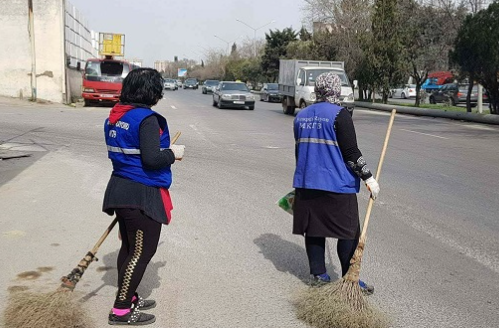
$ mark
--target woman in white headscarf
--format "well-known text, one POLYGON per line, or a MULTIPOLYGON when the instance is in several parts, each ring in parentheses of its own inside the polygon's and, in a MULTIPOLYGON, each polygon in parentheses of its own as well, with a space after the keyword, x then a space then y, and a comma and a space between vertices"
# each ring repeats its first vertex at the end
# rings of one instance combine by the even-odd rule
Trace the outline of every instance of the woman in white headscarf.
MULTIPOLYGON (((296 143, 296 167, 293 185, 296 190, 293 212, 293 234, 305 235, 305 244, 310 267, 310 272, 314 279, 321 282, 327 282, 331 280, 325 265, 325 238, 330 237, 338 239, 337 249, 343 276, 347 272, 360 235, 360 229, 357 198, 356 194, 359 192, 361 179, 365 182, 374 199, 379 192, 379 186, 369 169, 357 145, 355 130, 352 119, 346 108, 342 107, 339 99, 341 91, 341 81, 338 75, 331 72, 319 75, 315 83, 316 103, 300 111, 294 120, 294 132, 296 143)), ((368 293, 372 293, 375 289, 360 280, 359 285, 368 293)))

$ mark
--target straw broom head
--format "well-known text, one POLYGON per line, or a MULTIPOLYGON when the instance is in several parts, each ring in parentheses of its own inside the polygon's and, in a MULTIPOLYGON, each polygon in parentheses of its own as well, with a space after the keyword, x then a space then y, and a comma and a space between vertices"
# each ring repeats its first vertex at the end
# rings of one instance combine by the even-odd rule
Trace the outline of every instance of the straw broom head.
POLYGON ((314 327, 321 328, 384 328, 389 326, 389 320, 384 314, 372 307, 364 295, 362 290, 359 285, 359 276, 361 260, 364 248, 364 243, 360 242, 351 261, 350 267, 346 275, 341 279, 333 283, 326 284, 319 287, 311 287, 299 295, 295 303, 298 318, 314 327))
POLYGON ((10 294, 8 304, 4 312, 4 320, 6 327, 13 328, 25 328, 29 327, 44 328, 93 328, 94 324, 81 304, 76 301, 74 293, 66 291, 58 291, 47 293, 41 293, 23 291, 19 292, 13 292, 10 294))

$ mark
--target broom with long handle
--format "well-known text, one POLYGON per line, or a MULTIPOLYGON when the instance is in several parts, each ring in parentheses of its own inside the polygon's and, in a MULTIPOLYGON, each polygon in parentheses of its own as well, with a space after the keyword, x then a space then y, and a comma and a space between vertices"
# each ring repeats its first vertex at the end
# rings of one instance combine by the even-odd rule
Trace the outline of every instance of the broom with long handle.
MULTIPOLYGON (((91 262, 97 260, 95 256, 101 245, 107 237, 118 221, 114 219, 95 245, 85 256, 71 272, 70 274, 62 278, 62 283, 56 291, 42 293, 26 291, 13 293, 10 294, 4 314, 4 318, 5 326, 11 328, 25 328, 29 327, 46 328, 89 328, 94 327, 93 322, 93 318, 89 315, 80 302, 77 302, 72 292, 91 262)), ((171 144, 175 143, 181 132, 177 132, 173 138, 171 144)))
MULTIPOLYGON (((94 246, 80 261, 76 267, 67 275, 62 277, 61 280, 62 282, 59 289, 66 290, 73 290, 90 264, 94 261, 97 261, 96 254, 102 244, 113 229, 117 222, 117 217, 111 223, 97 242, 94 246)), ((177 141, 181 134, 179 130, 171 140, 171 144, 173 144, 177 141)))
MULTIPOLYGON (((367 230, 374 201, 370 196, 359 243, 350 262, 350 266, 348 271, 343 278, 333 283, 327 284, 319 288, 315 287, 310 288, 296 301, 297 313, 299 318, 313 326, 320 328, 343 328, 347 327, 366 328, 383 328, 389 326, 389 320, 380 312, 376 309, 372 307, 366 299, 359 284, 359 278, 362 258, 367 236, 367 230)), ((391 114, 376 174, 376 179, 379 181, 384 160, 396 112, 395 108, 391 114)))
MULTIPOLYGON (((346 280, 358 283, 359 279, 360 270, 362 257, 367 237, 367 230, 373 205, 375 200, 370 196, 367 208, 362 230, 361 235, 359 239, 359 243, 351 260, 349 269, 344 278, 346 280)), ((375 179, 379 182, 380 181, 381 171, 383 164, 393 124, 395 117, 396 111, 397 110, 393 109, 391 115, 382 150, 376 173, 375 179)))

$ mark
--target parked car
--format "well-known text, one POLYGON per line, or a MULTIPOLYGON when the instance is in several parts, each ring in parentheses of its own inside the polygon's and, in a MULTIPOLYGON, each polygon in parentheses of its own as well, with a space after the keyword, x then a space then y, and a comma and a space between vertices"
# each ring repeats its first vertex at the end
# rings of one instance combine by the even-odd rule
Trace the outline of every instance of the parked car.
POLYGON ((390 90, 389 97, 392 98, 401 98, 406 99, 414 97, 416 97, 416 85, 414 84, 406 84, 390 90))
POLYGON ((183 84, 183 89, 198 89, 198 82, 196 78, 189 78, 185 80, 183 84))
POLYGON ((262 101, 275 102, 281 102, 283 97, 282 96, 279 92, 278 85, 278 83, 264 83, 262 88, 260 92, 260 100, 262 101))
POLYGON ((176 82, 176 80, 172 79, 165 79, 164 82, 164 89, 167 90, 171 90, 173 91, 178 90, 178 86, 176 82))
POLYGON ((239 82, 225 81, 221 81, 213 94, 213 106, 218 106, 218 108, 249 108, 250 110, 254 110, 256 97, 249 89, 245 83, 239 82))
MULTIPOLYGON (((432 93, 429 98, 430 103, 434 104, 449 101, 451 105, 455 106, 458 104, 465 104, 468 92, 469 84, 464 84, 450 83, 442 86, 442 88, 433 92, 432 93)), ((470 97, 470 101, 472 105, 476 105, 478 101, 478 86, 474 84, 470 97)), ((482 98, 485 103, 488 99, 485 89, 483 92, 482 98)))
POLYGON ((180 88, 182 88, 182 80, 178 79, 175 81, 177 82, 177 86, 180 88))
POLYGON ((205 94, 209 93, 213 93, 220 82, 221 81, 215 80, 206 80, 203 84, 202 89, 202 93, 205 94))

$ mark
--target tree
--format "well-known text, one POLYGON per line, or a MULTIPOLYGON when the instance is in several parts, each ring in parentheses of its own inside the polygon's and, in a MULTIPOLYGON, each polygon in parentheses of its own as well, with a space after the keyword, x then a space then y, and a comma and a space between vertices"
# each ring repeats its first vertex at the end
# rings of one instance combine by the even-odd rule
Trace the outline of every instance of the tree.
POLYGON ((235 56, 237 53, 237 44, 234 42, 231 48, 231 56, 235 56))
POLYGON ((462 8, 451 5, 444 8, 420 4, 414 0, 402 0, 399 6, 399 16, 403 46, 404 60, 407 64, 406 70, 408 75, 411 76, 416 86, 416 96, 415 105, 419 107, 421 100, 421 87, 428 77, 429 72, 434 71, 443 71, 449 69, 448 54, 452 47, 460 23, 464 16, 462 8))
POLYGON ((286 48, 286 58, 293 59, 297 59, 320 60, 320 59, 316 51, 316 47, 315 43, 311 40, 304 41, 300 40, 296 40, 298 41, 293 41, 288 44, 286 48))
POLYGON ((400 83, 403 78, 403 67, 404 63, 402 54, 403 50, 400 21, 398 15, 397 0, 376 0, 372 20, 372 37, 367 44, 366 54, 368 59, 372 61, 376 73, 374 83, 375 88, 381 91, 383 103, 387 103, 389 91, 392 86, 400 83))
POLYGON ((299 39, 302 41, 310 41, 312 39, 312 35, 303 25, 299 33, 299 39))
POLYGON ((262 55, 264 50, 265 44, 265 40, 263 39, 259 39, 247 38, 242 41, 242 42, 238 47, 238 53, 241 58, 261 58, 262 55))
MULTIPOLYGON (((467 16, 458 32, 458 35, 455 41, 455 49, 451 52, 450 57, 453 62, 459 65, 461 72, 469 77, 470 85, 470 90, 474 81, 478 81, 488 91, 491 114, 499 114, 499 11, 499 2, 495 1, 485 10, 479 11, 476 15, 470 14, 467 16)), ((469 104, 469 91, 467 101, 469 104)))
POLYGON ((266 44, 264 49, 264 53, 262 57, 261 67, 264 73, 268 80, 274 82, 277 80, 279 69, 279 60, 286 57, 287 51, 287 47, 290 42, 297 40, 297 33, 291 28, 286 28, 281 31, 279 30, 270 30, 269 33, 266 33, 266 44))
POLYGON ((343 61, 345 64, 345 69, 348 76, 351 80, 356 79, 360 80, 359 76, 363 73, 360 69, 360 65, 364 63, 364 58, 363 43, 369 34, 372 26, 371 19, 373 8, 373 0, 305 0, 305 21, 313 22, 313 39, 319 48, 317 52, 328 60, 343 61))

